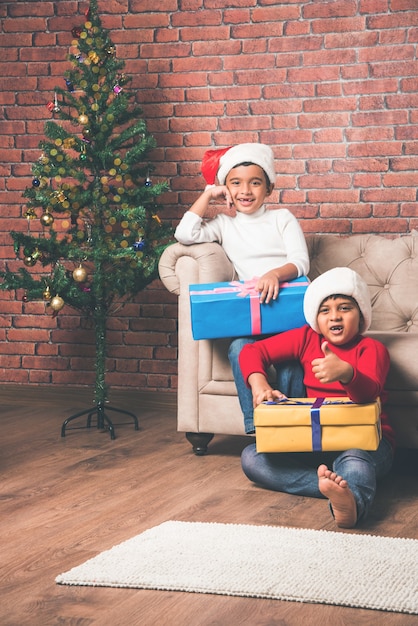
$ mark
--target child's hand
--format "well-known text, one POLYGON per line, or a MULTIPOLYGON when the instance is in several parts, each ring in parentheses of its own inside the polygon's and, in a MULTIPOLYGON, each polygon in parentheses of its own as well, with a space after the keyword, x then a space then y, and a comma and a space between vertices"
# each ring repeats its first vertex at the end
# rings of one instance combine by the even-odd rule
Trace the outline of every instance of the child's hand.
POLYGON ((225 200, 226 204, 229 211, 234 210, 234 205, 230 193, 225 185, 215 185, 208 188, 205 192, 206 193, 210 194, 210 199, 216 201, 220 201, 225 200))
POLYGON ((331 350, 327 341, 324 341, 321 346, 324 357, 312 360, 312 371, 317 379, 324 384, 339 381, 344 384, 346 384, 351 381, 354 371, 351 365, 341 359, 333 352, 331 350))
POLYGON ((191 212, 203 218, 208 215, 210 215, 211 220, 217 213, 222 211, 218 205, 224 201, 227 203, 228 210, 230 215, 234 216, 235 212, 230 194, 226 186, 218 185, 208 185, 189 210, 191 212), (215 201, 215 207, 210 207, 212 201, 215 201))
POLYGON ((260 404, 265 401, 271 402, 277 399, 277 400, 286 399, 286 397, 283 393, 277 390, 270 388, 265 390, 260 390, 257 392, 253 389, 253 407, 255 408, 260 404))
POLYGON ((287 397, 280 391, 273 389, 269 384, 266 378, 263 374, 259 373, 254 373, 249 376, 248 381, 250 385, 252 392, 253 400, 253 404, 254 408, 260 404, 265 401, 272 401, 276 399, 282 399, 287 397))
POLYGON ((258 280, 257 287, 260 293, 260 301, 261 303, 265 302, 267 304, 272 300, 276 300, 278 296, 279 292, 279 280, 274 270, 266 273, 258 280))

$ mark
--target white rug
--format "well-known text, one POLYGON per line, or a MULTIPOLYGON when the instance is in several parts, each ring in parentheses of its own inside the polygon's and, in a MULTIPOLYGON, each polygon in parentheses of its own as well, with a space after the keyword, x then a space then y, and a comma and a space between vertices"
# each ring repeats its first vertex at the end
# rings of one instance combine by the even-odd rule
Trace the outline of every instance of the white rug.
POLYGON ((182 591, 319 603, 418 614, 418 540, 336 532, 264 526, 168 521, 102 553, 56 578, 56 583, 63 584, 182 591))

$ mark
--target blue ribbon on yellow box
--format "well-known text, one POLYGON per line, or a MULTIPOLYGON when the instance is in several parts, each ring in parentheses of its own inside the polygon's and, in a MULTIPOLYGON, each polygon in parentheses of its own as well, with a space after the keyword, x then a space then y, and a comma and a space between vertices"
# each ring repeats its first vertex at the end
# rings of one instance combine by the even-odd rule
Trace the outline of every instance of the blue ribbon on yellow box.
POLYGON ((311 409, 311 416, 312 438, 312 447, 314 451, 318 451, 322 450, 321 435, 320 412, 320 406, 324 403, 325 398, 318 397, 315 401, 311 409))
POLYGON ((310 280, 303 276, 297 279, 281 283, 278 298, 268 303, 260 303, 260 294, 256 287, 258 281, 257 277, 247 281, 233 281, 221 283, 193 284, 189 287, 191 310, 191 318, 193 338, 197 340, 227 337, 252 336, 277 333, 304 325, 306 321, 303 312, 303 297, 310 280))
POLYGON ((257 452, 296 452, 319 451, 337 451, 355 448, 374 450, 378 447, 381 437, 380 413, 381 407, 379 398, 374 402, 363 404, 356 404, 346 397, 340 398, 317 397, 319 398, 293 398, 261 403, 254 411, 254 421, 256 429, 256 444, 257 452))

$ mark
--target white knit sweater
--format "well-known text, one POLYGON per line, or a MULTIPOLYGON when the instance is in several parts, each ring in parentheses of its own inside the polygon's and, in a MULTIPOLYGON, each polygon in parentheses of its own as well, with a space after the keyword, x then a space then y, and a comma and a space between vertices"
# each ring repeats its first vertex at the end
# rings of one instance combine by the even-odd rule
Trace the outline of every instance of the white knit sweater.
POLYGON ((295 217, 287 209, 267 210, 263 205, 256 213, 248 215, 238 212, 235 217, 219 214, 213 219, 206 220, 188 210, 184 215, 175 232, 175 238, 184 245, 207 242, 218 242, 222 247, 233 264, 240 279, 245 280, 261 276, 272 269, 279 267, 289 262, 294 264, 298 270, 298 276, 305 275, 309 272, 309 260, 307 247, 301 227, 295 217))

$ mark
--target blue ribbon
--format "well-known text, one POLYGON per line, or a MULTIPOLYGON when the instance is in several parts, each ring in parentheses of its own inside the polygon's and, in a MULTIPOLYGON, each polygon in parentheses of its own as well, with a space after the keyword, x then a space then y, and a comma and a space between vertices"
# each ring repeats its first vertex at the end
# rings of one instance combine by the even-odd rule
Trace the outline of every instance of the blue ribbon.
POLYGON ((312 447, 313 451, 322 451, 321 433, 320 412, 320 408, 326 398, 322 397, 318 397, 313 404, 311 410, 311 416, 312 438, 312 447))

